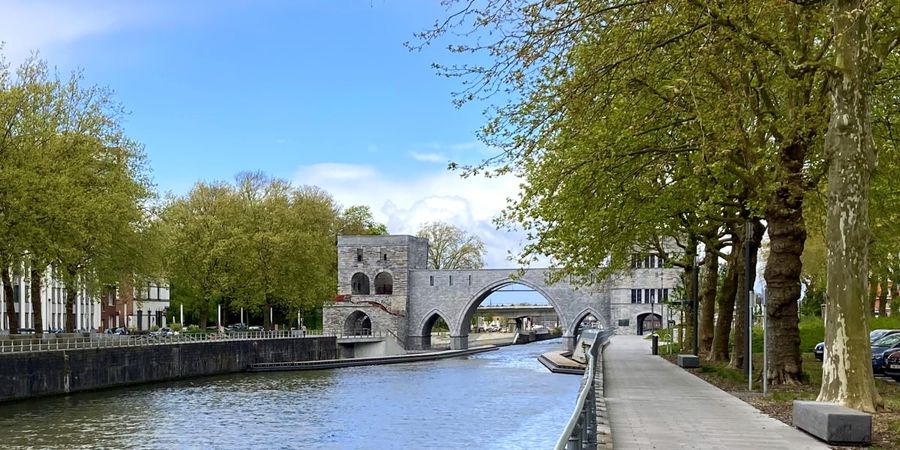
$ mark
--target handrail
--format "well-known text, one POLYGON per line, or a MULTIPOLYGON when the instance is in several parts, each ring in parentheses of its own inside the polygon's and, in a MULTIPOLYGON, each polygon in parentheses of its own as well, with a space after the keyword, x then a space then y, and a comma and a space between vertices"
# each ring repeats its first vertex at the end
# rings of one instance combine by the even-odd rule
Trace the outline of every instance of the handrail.
POLYGON ((8 339, 0 339, 0 353, 10 353, 60 351, 80 349, 130 347, 210 342, 242 341, 264 339, 283 339, 334 336, 339 336, 332 330, 280 330, 278 331, 248 331, 224 333, 184 333, 174 336, 126 335, 91 334, 87 337, 44 337, 8 339))
POLYGON ((582 380, 577 399, 575 408, 567 424, 556 445, 556 450, 579 450, 585 448, 596 448, 597 421, 595 403, 595 372, 597 368, 597 361, 602 348, 614 333, 610 330, 602 331, 596 331, 587 330, 582 335, 583 339, 590 334, 594 334, 594 338, 586 354, 588 360, 582 380))

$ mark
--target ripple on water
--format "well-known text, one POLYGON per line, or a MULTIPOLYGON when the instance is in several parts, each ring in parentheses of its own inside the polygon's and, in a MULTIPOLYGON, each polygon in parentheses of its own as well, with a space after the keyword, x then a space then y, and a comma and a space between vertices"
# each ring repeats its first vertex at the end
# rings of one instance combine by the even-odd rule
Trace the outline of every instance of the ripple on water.
POLYGON ((463 358, 409 364, 350 368, 340 370, 230 375, 48 398, 6 405, 0 408, 0 430, 15 430, 3 433, 3 448, 22 449, 64 448, 69 449, 118 448, 159 449, 207 449, 252 447, 280 449, 309 448, 369 449, 420 448, 547 448, 553 445, 571 412, 581 378, 548 373, 535 359, 541 353, 560 348, 560 339, 502 349, 463 358))

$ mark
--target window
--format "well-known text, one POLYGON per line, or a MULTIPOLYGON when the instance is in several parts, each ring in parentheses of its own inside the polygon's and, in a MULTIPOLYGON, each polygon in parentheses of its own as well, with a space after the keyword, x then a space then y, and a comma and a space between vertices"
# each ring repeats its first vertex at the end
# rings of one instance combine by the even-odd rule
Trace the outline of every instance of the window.
POLYGON ((392 295, 392 285, 393 283, 391 274, 387 272, 382 272, 377 274, 375 278, 375 295, 392 295))
POLYGON ((618 322, 618 326, 622 327, 626 327, 630 325, 630 319, 619 319, 618 322))
POLYGON ((649 289, 647 293, 647 302, 650 303, 657 303, 656 297, 657 291, 656 289, 649 289))
POLYGON ((449 285, 451 286, 453 285, 452 276, 452 275, 448 277, 449 279, 449 285))
POLYGON ((363 258, 363 249, 359 248, 357 248, 356 251, 357 253, 356 258, 357 262, 362 262, 363 258))
POLYGON ((388 260, 388 256, 387 253, 383 253, 383 261, 387 261, 388 260))
POLYGON ((353 275, 351 279, 351 293, 354 294, 365 295, 369 295, 370 292, 369 279, 364 273, 358 272, 353 275))
POLYGON ((434 276, 430 276, 430 286, 434 286, 434 276))
POLYGON ((470 275, 468 275, 468 285, 471 285, 472 283, 472 276, 470 275))
POLYGON ((638 304, 643 303, 642 293, 642 289, 632 289, 631 292, 631 303, 634 304, 638 304))

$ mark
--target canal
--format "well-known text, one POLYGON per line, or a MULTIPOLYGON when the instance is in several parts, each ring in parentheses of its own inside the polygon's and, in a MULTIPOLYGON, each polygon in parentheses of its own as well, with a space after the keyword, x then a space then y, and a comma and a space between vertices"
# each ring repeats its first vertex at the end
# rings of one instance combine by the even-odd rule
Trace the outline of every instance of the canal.
POLYGON ((353 449, 448 448, 539 449, 552 448, 573 409, 581 377, 551 374, 535 359, 541 353, 564 348, 563 342, 555 339, 459 358, 428 362, 319 371, 239 374, 108 390, 0 405, 0 447, 13 449, 76 448, 206 449, 253 447, 267 449, 318 448, 353 449))

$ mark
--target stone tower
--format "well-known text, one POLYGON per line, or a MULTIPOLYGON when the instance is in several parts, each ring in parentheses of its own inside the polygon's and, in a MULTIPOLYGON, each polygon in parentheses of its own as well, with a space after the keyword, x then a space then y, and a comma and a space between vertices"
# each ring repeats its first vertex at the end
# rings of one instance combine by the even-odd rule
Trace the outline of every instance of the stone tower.
POLYGON ((400 343, 406 340, 406 314, 408 310, 410 270, 425 269, 427 262, 428 240, 406 235, 385 236, 339 236, 337 246, 338 268, 338 298, 333 308, 326 310, 325 327, 352 333, 359 329, 370 329, 374 332, 395 332, 400 343))

